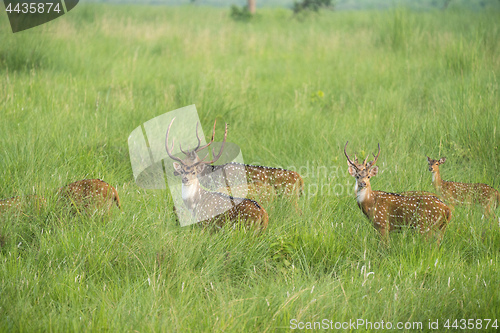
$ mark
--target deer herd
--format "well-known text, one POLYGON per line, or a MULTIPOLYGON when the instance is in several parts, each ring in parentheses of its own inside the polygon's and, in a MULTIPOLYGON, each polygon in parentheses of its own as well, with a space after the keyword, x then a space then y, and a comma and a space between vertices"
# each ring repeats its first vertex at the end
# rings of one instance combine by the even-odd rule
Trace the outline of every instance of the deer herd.
MULTIPOLYGON (((169 133, 175 118, 173 118, 166 131, 165 146, 167 155, 173 162, 174 176, 180 177, 182 198, 185 208, 195 221, 206 227, 221 228, 227 225, 234 227, 238 225, 260 232, 267 228, 269 221, 268 213, 265 208, 277 197, 285 198, 293 202, 296 212, 302 214, 298 204, 299 198, 304 189, 304 181, 297 172, 280 168, 235 163, 215 164, 221 158, 227 136, 227 123, 225 127, 224 137, 218 153, 212 147, 212 159, 208 161, 209 153, 201 159, 197 154, 213 144, 215 136, 216 121, 214 125, 211 140, 202 147, 198 132, 198 123, 196 127, 197 146, 193 149, 185 151, 179 146, 184 158, 173 155, 174 141, 169 146, 169 133), (242 183, 229 186, 227 180, 237 173, 244 174, 242 183)), ((427 157, 428 163, 436 193, 421 191, 410 191, 399 193, 393 193, 371 190, 370 178, 377 175, 379 168, 375 165, 380 155, 380 144, 377 154, 371 162, 368 155, 361 164, 355 155, 353 159, 346 153, 348 142, 344 145, 344 152, 347 162, 349 174, 355 178, 355 193, 358 206, 384 240, 388 240, 389 232, 409 228, 415 229, 425 237, 436 236, 439 243, 451 218, 453 205, 480 205, 488 217, 500 204, 500 193, 489 185, 477 183, 471 184, 441 180, 439 166, 445 162, 446 158, 435 160, 427 157)), ((116 189, 104 181, 97 179, 84 179, 59 188, 56 193, 56 202, 69 208, 73 214, 85 213, 89 214, 97 212, 109 213, 114 205, 120 209, 120 200, 116 189)), ((46 199, 35 195, 0 200, 0 214, 7 211, 22 212, 28 209, 39 211, 48 205, 46 199)))

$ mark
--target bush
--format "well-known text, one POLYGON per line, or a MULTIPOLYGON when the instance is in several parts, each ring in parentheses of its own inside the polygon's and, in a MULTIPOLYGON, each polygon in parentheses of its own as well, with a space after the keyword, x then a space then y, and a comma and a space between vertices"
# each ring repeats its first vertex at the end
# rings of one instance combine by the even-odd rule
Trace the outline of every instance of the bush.
POLYGON ((237 21, 247 21, 251 19, 253 15, 250 12, 247 6, 239 7, 235 5, 232 5, 230 9, 230 14, 231 18, 237 21))
POLYGON ((307 10, 315 11, 315 12, 319 11, 320 8, 328 8, 333 9, 334 5, 331 0, 303 0, 300 2, 294 2, 293 9, 294 14, 307 10))

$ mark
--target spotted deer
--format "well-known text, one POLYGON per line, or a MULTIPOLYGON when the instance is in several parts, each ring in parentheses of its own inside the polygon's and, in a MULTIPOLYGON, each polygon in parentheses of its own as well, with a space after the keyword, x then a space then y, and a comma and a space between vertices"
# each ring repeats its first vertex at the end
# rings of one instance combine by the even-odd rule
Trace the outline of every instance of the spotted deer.
MULTIPOLYGON (((221 165, 211 165, 208 170, 214 175, 218 174, 217 171, 223 169, 226 175, 231 175, 231 173, 238 173, 244 171, 248 184, 262 184, 272 186, 274 189, 276 194, 290 198, 293 202, 297 210, 299 211, 298 202, 300 196, 304 190, 304 182, 301 176, 297 172, 285 169, 262 166, 244 164, 232 162, 221 165)), ((220 184, 220 180, 214 179, 212 176, 212 182, 220 184)))
POLYGON ((175 118, 173 118, 167 130, 165 145, 168 156, 173 160, 174 175, 181 176, 182 183, 181 187, 183 202, 194 218, 197 222, 201 222, 206 226, 214 226, 220 228, 228 222, 234 224, 241 220, 247 226, 262 230, 266 229, 268 222, 268 215, 264 208, 256 201, 244 198, 233 197, 225 194, 204 189, 200 183, 200 179, 207 165, 214 163, 220 158, 227 138, 227 125, 226 123, 224 138, 219 152, 216 156, 214 148, 212 149, 213 157, 212 161, 206 161, 208 154, 202 160, 198 157, 197 152, 209 146, 213 141, 215 133, 215 123, 212 139, 209 143, 200 148, 200 143, 196 148, 191 151, 185 152, 180 145, 181 150, 187 157, 183 160, 177 157, 172 154, 174 143, 169 147, 168 139, 170 130, 175 118))
MULTIPOLYGON (((277 194, 289 197, 293 200, 296 208, 299 212, 298 204, 298 200, 304 189, 304 182, 301 176, 297 172, 280 168, 252 165, 233 162, 219 165, 206 164, 201 174, 202 185, 208 188, 219 189, 227 187, 226 179, 236 179, 240 174, 244 174, 249 185, 247 190, 250 197, 258 197, 263 195, 265 197, 273 197, 277 194), (274 187, 274 191, 269 187, 274 187)), ((216 122, 215 120, 211 141, 207 144, 201 147, 201 140, 198 135, 198 123, 196 126, 196 135, 198 142, 197 147, 190 151, 185 151, 181 150, 190 160, 194 160, 198 158, 197 153, 207 147, 213 142, 216 122)))
MULTIPOLYGON (((442 201, 444 201, 444 200, 439 194, 431 192, 425 191, 406 191, 397 193, 406 196, 420 196, 424 195, 428 196, 432 196, 436 197, 442 201)), ((448 202, 447 205, 451 208, 452 208, 448 202)))
POLYGON ((443 181, 440 176, 439 165, 444 163, 447 159, 444 157, 438 160, 427 157, 430 172, 432 172, 432 180, 437 192, 441 194, 446 202, 456 205, 468 205, 477 204, 483 207, 486 214, 489 215, 491 211, 500 206, 500 193, 495 189, 488 185, 480 183, 465 183, 449 181, 443 181))
POLYGON ((426 195, 435 196, 441 199, 438 195, 432 192, 424 191, 406 191, 404 192, 400 192, 399 194, 407 196, 417 196, 426 195))
POLYGON ((57 193, 59 202, 65 203, 71 206, 74 212, 82 212, 91 213, 98 212, 100 213, 109 212, 114 205, 121 209, 120 200, 116 188, 105 182, 99 179, 85 179, 83 180, 77 181, 60 188, 57 193))
POLYGON ((446 203, 446 204, 451 210, 453 212, 455 208, 451 203, 447 202, 445 202, 444 198, 439 194, 433 192, 423 191, 406 191, 402 192, 396 193, 405 196, 423 196, 421 195, 429 196, 433 196, 446 203))
POLYGON ((6 199, 0 200, 0 214, 9 211, 21 212, 22 213, 30 209, 34 209, 38 214, 46 205, 46 199, 40 196, 36 195, 30 195, 26 196, 19 196, 13 197, 6 199))
POLYGON ((358 205, 367 218, 372 221, 374 226, 380 233, 383 239, 388 240, 388 232, 396 230, 400 230, 406 227, 411 227, 416 229, 422 234, 438 233, 438 243, 439 243, 451 218, 451 211, 449 207, 435 196, 429 195, 404 196, 404 195, 379 191, 372 191, 370 183, 370 178, 376 176, 378 172, 378 168, 375 164, 380 154, 380 145, 378 145, 378 152, 373 161, 368 162, 368 155, 362 164, 357 163, 357 159, 353 162, 346 152, 347 142, 344 148, 344 153, 347 158, 348 170, 351 175, 356 178, 356 184, 355 188, 358 205))

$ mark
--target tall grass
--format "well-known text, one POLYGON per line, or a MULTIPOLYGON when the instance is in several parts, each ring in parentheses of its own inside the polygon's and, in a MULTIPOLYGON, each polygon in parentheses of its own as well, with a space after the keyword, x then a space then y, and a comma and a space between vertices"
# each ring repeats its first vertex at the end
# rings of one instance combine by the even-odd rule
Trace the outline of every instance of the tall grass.
POLYGON ((381 145, 380 174, 371 180, 373 188, 388 191, 433 190, 425 156, 448 158, 442 169, 443 178, 468 182, 484 182, 500 189, 499 31, 499 12, 471 12, 460 10, 417 12, 400 9, 386 11, 326 12, 297 21, 287 10, 276 9, 261 10, 258 18, 247 23, 231 21, 227 10, 195 7, 110 6, 81 4, 67 15, 46 25, 11 35, 6 18, 0 14, 0 197, 38 193, 50 197, 56 188, 82 178, 102 178, 118 188, 124 208, 108 218, 70 216, 56 210, 51 200, 41 215, 31 210, 20 216, 10 213, 0 216, 0 331, 80 331, 84 330, 141 331, 269 331, 289 329, 291 320, 310 322, 326 319, 342 322, 359 319, 375 322, 422 322, 426 332, 430 321, 453 319, 498 319, 500 304, 498 264, 500 240, 497 218, 482 218, 481 209, 457 207, 440 248, 411 232, 391 235, 391 243, 385 246, 358 208, 352 193, 353 180, 347 173, 342 148, 348 139, 351 150, 364 157, 381 145), (297 215, 292 204, 278 200, 269 208, 270 226, 259 238, 234 229, 212 234, 195 227, 179 227, 171 210, 173 203, 167 191, 140 190, 134 183, 128 155, 127 137, 134 128, 157 115, 190 104, 196 104, 203 127, 208 130, 215 118, 230 124, 228 139, 241 147, 246 161, 298 169, 306 180, 306 192, 300 202, 304 214, 297 215))

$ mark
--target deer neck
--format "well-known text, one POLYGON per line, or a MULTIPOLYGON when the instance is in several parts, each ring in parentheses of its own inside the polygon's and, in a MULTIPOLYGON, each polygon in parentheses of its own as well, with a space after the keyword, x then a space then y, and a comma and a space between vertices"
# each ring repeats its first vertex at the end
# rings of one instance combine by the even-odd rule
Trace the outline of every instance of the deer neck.
POLYGON ((356 185, 356 197, 358 205, 366 216, 369 217, 371 216, 372 209, 374 205, 374 194, 369 183, 367 183, 365 187, 362 188, 358 187, 357 182, 356 185))
POLYGON ((182 197, 185 204, 190 211, 194 211, 194 210, 199 202, 202 195, 202 190, 199 182, 198 179, 194 179, 189 182, 189 184, 182 184, 182 197))
POLYGON ((440 191, 441 189, 442 184, 442 180, 440 174, 439 169, 437 171, 433 172, 432 173, 432 179, 434 186, 436 189, 436 190, 440 191))

